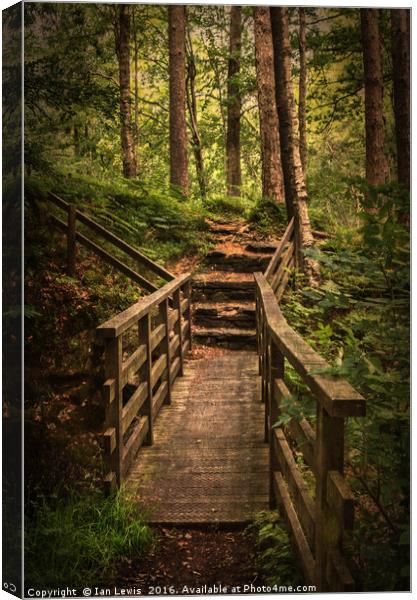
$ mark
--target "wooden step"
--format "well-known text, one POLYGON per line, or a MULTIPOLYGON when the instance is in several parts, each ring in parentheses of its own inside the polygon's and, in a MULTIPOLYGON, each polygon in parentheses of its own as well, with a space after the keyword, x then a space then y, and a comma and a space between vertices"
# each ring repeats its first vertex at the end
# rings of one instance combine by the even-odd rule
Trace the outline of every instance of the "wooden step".
POLYGON ((251 349, 256 347, 256 333, 255 329, 217 328, 219 329, 209 328, 205 328, 195 327, 193 330, 193 339, 194 343, 209 346, 215 346, 238 350, 245 349, 251 349))
POLYGON ((194 305, 193 318, 194 323, 197 327, 212 328, 222 328, 226 327, 248 329, 252 329, 256 326, 255 313, 255 306, 253 302, 240 303, 198 303, 194 305))
POLYGON ((194 279, 192 283, 192 293, 194 302, 225 302, 238 300, 239 301, 254 301, 255 293, 255 284, 252 277, 248 280, 225 280, 215 279, 211 280, 199 279, 194 279))
POLYGON ((253 253, 268 254, 272 255, 276 250, 278 246, 278 241, 273 241, 267 242, 261 241, 257 242, 255 241, 247 244, 245 247, 246 250, 253 253))
POLYGON ((269 254, 243 253, 229 254, 220 250, 213 250, 206 255, 205 264, 209 265, 216 268, 216 270, 222 271, 245 272, 249 272, 264 271, 270 261, 271 255, 269 254))

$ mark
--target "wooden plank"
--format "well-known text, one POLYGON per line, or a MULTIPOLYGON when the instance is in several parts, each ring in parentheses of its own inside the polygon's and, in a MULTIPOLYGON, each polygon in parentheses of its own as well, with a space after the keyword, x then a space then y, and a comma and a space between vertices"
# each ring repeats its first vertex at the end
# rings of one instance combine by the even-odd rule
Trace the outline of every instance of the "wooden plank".
POLYGON ((190 351, 192 348, 192 338, 191 321, 192 323, 191 312, 192 294, 191 281, 189 280, 183 285, 183 292, 185 297, 187 301, 187 307, 185 313, 185 318, 189 325, 188 332, 188 344, 190 351))
POLYGON ((168 283, 158 290, 146 297, 141 299, 130 307, 104 323, 97 328, 97 335, 104 337, 116 337, 120 335, 130 327, 140 320, 143 316, 153 308, 157 306, 164 300, 172 296, 173 292, 190 279, 191 274, 185 274, 168 283))
POLYGON ((268 266, 265 272, 265 278, 268 279, 273 273, 279 262, 282 251, 285 245, 290 239, 293 233, 294 223, 294 218, 292 218, 288 224, 283 236, 280 241, 276 250, 268 265, 268 266))
POLYGON ((270 471, 270 509, 276 508, 276 501, 274 492, 273 473, 280 468, 274 446, 274 432, 273 428, 279 417, 280 411, 280 404, 275 401, 274 388, 277 382, 283 382, 285 363, 284 357, 275 344, 271 341, 268 379, 269 377, 269 421, 267 419, 269 447, 270 471))
POLYGON ((179 357, 176 357, 173 361, 171 367, 171 381, 174 382, 178 373, 180 369, 180 361, 179 357))
POLYGON ((106 430, 103 434, 102 439, 103 437, 103 448, 105 452, 108 456, 112 454, 114 451, 116 447, 116 430, 114 427, 110 427, 106 429, 106 430))
POLYGON ((137 388, 127 403, 123 408, 122 417, 123 429, 123 433, 125 433, 143 405, 147 397, 148 393, 148 386, 147 382, 142 382, 137 388))
POLYGON ((276 294, 277 302, 281 302, 280 301, 284 293, 290 277, 292 269, 295 267, 295 261, 294 257, 292 257, 281 279, 281 281, 277 289, 276 294))
POLYGON ((317 404, 316 435, 316 498, 315 503, 316 525, 315 555, 316 561, 316 578, 319 591, 326 591, 326 554, 328 549, 341 547, 342 542, 342 530, 330 509, 327 500, 327 492, 328 472, 335 470, 343 474, 344 460, 344 419, 337 417, 331 417, 322 405, 317 404))
POLYGON ((110 470, 115 472, 116 476, 116 482, 119 487, 122 483, 122 463, 123 441, 122 421, 123 389, 121 378, 122 368, 122 337, 107 341, 105 352, 105 364, 106 382, 110 380, 114 380, 114 401, 106 405, 105 424, 106 431, 110 427, 115 429, 116 435, 116 448, 109 458, 108 463, 110 470))
POLYGON ((166 397, 168 392, 168 388, 167 381, 162 381, 153 397, 153 410, 154 418, 156 418, 162 405, 162 404, 166 397))
POLYGON ((144 343, 139 345, 129 358, 124 361, 123 365, 122 378, 122 383, 124 387, 128 381, 132 376, 135 373, 140 369, 146 360, 147 354, 146 346, 144 343))
POLYGON ((115 398, 115 392, 116 388, 115 383, 115 379, 107 379, 103 385, 103 397, 105 404, 106 405, 110 405, 113 401, 115 398))
POLYGON ((161 355, 157 360, 152 366, 151 378, 152 384, 152 388, 154 387, 159 379, 166 368, 167 364, 167 359, 166 355, 161 355))
POLYGON ((139 420, 130 437, 124 449, 123 456, 123 476, 126 476, 139 449, 144 442, 149 430, 149 421, 148 416, 142 416, 139 420))
POLYGON ((176 335, 170 340, 169 344, 170 348, 170 353, 171 357, 173 357, 179 345, 179 337, 180 336, 176 335))
POLYGON ((333 592, 354 592, 356 588, 354 579, 349 569, 345 560, 337 548, 329 551, 327 557, 327 563, 326 576, 328 588, 333 592))
POLYGON ((314 510, 314 503, 310 495, 307 487, 295 462, 293 455, 285 437, 284 433, 281 428, 274 429, 274 446, 281 469, 280 469, 288 484, 294 501, 294 505, 299 519, 303 527, 304 532, 309 543, 312 548, 314 547, 315 517, 314 510))
POLYGON ((116 475, 114 471, 112 471, 105 476, 103 481, 104 493, 106 496, 110 496, 116 489, 117 486, 116 481, 116 475))
MULTIPOLYGON (((175 277, 174 275, 131 246, 114 234, 80 211, 76 209, 76 218, 85 225, 104 238, 149 269, 157 275, 168 281, 172 281, 175 277)), ((53 203, 60 208, 66 210, 70 205, 54 194, 49 192, 48 197, 53 203)))
POLYGON ((281 282, 283 276, 290 263, 293 258, 294 250, 294 243, 290 242, 282 256, 281 262, 275 274, 271 279, 271 283, 270 284, 275 294, 281 282))
POLYGON ((293 440, 297 442, 297 447, 302 453, 305 461, 315 474, 315 444, 316 436, 314 431, 311 426, 304 417, 300 421, 294 418, 286 426, 293 440))
POLYGON ((315 585, 315 561, 300 523, 290 497, 287 486, 281 473, 277 472, 274 476, 275 492, 285 519, 288 525, 296 552, 301 565, 304 576, 308 585, 315 585))
POLYGON ((354 498, 350 488, 342 475, 339 471, 328 471, 327 488, 327 501, 330 507, 334 512, 342 529, 353 530, 354 516, 354 498))
POLYGON ((165 335, 163 339, 162 351, 166 356, 166 376, 167 392, 165 396, 168 404, 172 403, 171 402, 171 391, 172 387, 171 382, 171 347, 169 339, 169 309, 168 298, 160 304, 160 316, 162 321, 165 325, 165 335))
POLYGON ((254 273, 255 281, 260 291, 260 298, 270 334, 279 348, 313 392, 319 402, 323 404, 329 414, 336 417, 355 416, 364 416, 366 411, 366 403, 364 399, 346 380, 325 374, 318 374, 314 371, 330 369, 328 363, 309 346, 300 335, 295 332, 287 323, 277 303, 272 289, 261 273, 254 273))
POLYGON ((151 319, 149 311, 138 321, 138 332, 139 342, 145 344, 146 348, 146 360, 139 371, 139 379, 146 382, 148 391, 144 404, 144 412, 148 419, 148 427, 146 440, 147 444, 152 445, 153 441, 153 368, 152 361, 151 338, 151 319))
POLYGON ((179 347, 180 369, 180 375, 183 375, 184 360, 182 340, 182 320, 181 305, 180 288, 177 288, 173 294, 174 305, 174 309, 178 314, 178 320, 174 328, 175 333, 179 336, 179 347))
MULTIPOLYGON (((152 283, 118 259, 114 257, 102 248, 85 236, 79 232, 76 232, 76 240, 109 264, 137 283, 149 292, 153 292, 159 289, 152 283)), ((53 215, 49 216, 55 226, 66 232, 68 231, 67 225, 59 219, 53 215)))

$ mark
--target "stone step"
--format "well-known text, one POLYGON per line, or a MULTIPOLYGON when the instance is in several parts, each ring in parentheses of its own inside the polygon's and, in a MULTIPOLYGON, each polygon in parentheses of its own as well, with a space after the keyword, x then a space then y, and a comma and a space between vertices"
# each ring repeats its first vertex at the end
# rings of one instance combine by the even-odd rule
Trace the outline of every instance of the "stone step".
POLYGON ((209 265, 220 271, 249 272, 264 271, 269 263, 271 256, 270 254, 242 253, 231 254, 218 250, 213 250, 206 255, 205 264, 209 265))
POLYGON ((245 249, 250 252, 254 253, 267 254, 271 255, 274 254, 278 246, 278 241, 262 242, 258 242, 254 241, 246 244, 245 249))
POLYGON ((250 280, 226 280, 216 279, 212 280, 194 279, 192 283, 192 293, 194 302, 226 302, 238 300, 239 301, 250 301, 254 302, 255 294, 255 283, 252 277, 250 280))
POLYGON ((205 328, 195 327, 193 330, 193 339, 194 343, 209 346, 215 346, 233 349, 248 349, 256 347, 256 330, 254 329, 247 330, 232 328, 220 328, 216 329, 212 328, 205 328))
POLYGON ((221 303, 199 303, 194 305, 193 318, 194 322, 197 327, 210 328, 222 328, 229 327, 233 328, 252 329, 256 326, 255 311, 255 306, 253 302, 247 302, 243 303, 231 303, 227 304, 221 303))

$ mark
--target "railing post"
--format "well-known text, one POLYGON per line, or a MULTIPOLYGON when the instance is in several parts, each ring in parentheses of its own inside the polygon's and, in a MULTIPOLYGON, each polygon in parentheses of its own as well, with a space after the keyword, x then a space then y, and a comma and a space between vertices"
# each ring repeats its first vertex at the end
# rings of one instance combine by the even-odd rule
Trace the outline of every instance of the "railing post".
POLYGON ((170 328, 169 327, 169 300, 167 299, 160 304, 160 308, 161 322, 164 323, 166 331, 165 333, 165 337, 162 343, 162 350, 166 355, 166 362, 167 364, 166 369, 167 393, 165 402, 168 404, 171 404, 171 353, 169 337, 170 328))
POLYGON ((192 348, 192 328, 191 311, 192 293, 191 282, 189 279, 184 286, 184 295, 188 303, 187 308, 185 313, 188 321, 188 329, 189 349, 191 352, 192 348))
POLYGON ((122 483, 123 449, 122 415, 123 405, 122 368, 122 336, 108 340, 105 350, 105 371, 107 380, 114 380, 114 399, 106 399, 106 427, 114 428, 116 439, 116 446, 110 458, 110 467, 114 470, 118 488, 122 483))
POLYGON ((147 382, 147 397, 144 406, 144 413, 148 418, 148 432, 146 438, 146 442, 149 446, 153 444, 153 396, 152 373, 152 362, 151 339, 151 325, 150 312, 140 319, 138 324, 139 344, 145 344, 146 352, 146 360, 140 370, 140 377, 142 380, 147 382))
POLYGON ((271 337, 270 346, 269 371, 268 375, 269 385, 269 420, 266 424, 268 428, 269 450, 269 474, 270 478, 269 489, 269 500, 270 508, 273 509, 277 507, 274 491, 274 485, 273 480, 274 476, 274 472, 280 470, 280 466, 276 456, 274 445, 273 425, 277 422, 280 412, 278 400, 275 396, 275 379, 284 380, 284 375, 285 361, 283 355, 271 337))
POLYGON ((176 289, 173 295, 174 308, 178 313, 178 318, 174 330, 178 334, 179 338, 179 348, 180 368, 179 373, 181 377, 183 375, 184 361, 183 353, 182 332, 182 321, 181 304, 180 289, 176 289))
POLYGON ((76 207, 73 205, 68 205, 68 219, 67 223, 68 227, 67 236, 67 274, 71 277, 75 276, 76 256, 76 207))
POLYGON ((344 459, 344 419, 340 417, 331 417, 321 404, 317 401, 316 442, 316 492, 315 511, 316 517, 315 540, 316 584, 319 591, 323 592, 327 590, 326 568, 327 560, 327 553, 330 548, 340 548, 342 540, 342 533, 332 516, 327 501, 327 486, 328 472, 332 470, 338 471, 343 475, 344 459))

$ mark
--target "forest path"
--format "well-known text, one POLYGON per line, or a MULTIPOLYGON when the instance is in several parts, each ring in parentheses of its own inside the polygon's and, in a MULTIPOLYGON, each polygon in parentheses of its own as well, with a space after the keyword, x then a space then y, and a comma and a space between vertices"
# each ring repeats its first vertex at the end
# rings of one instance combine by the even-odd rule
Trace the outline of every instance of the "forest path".
POLYGON ((240 220, 225 220, 220 222, 208 221, 212 241, 215 246, 208 254, 195 273, 193 281, 193 340, 198 344, 236 349, 254 349, 256 341, 255 305, 253 272, 264 271, 279 242, 266 238, 252 229, 247 222, 240 220))

